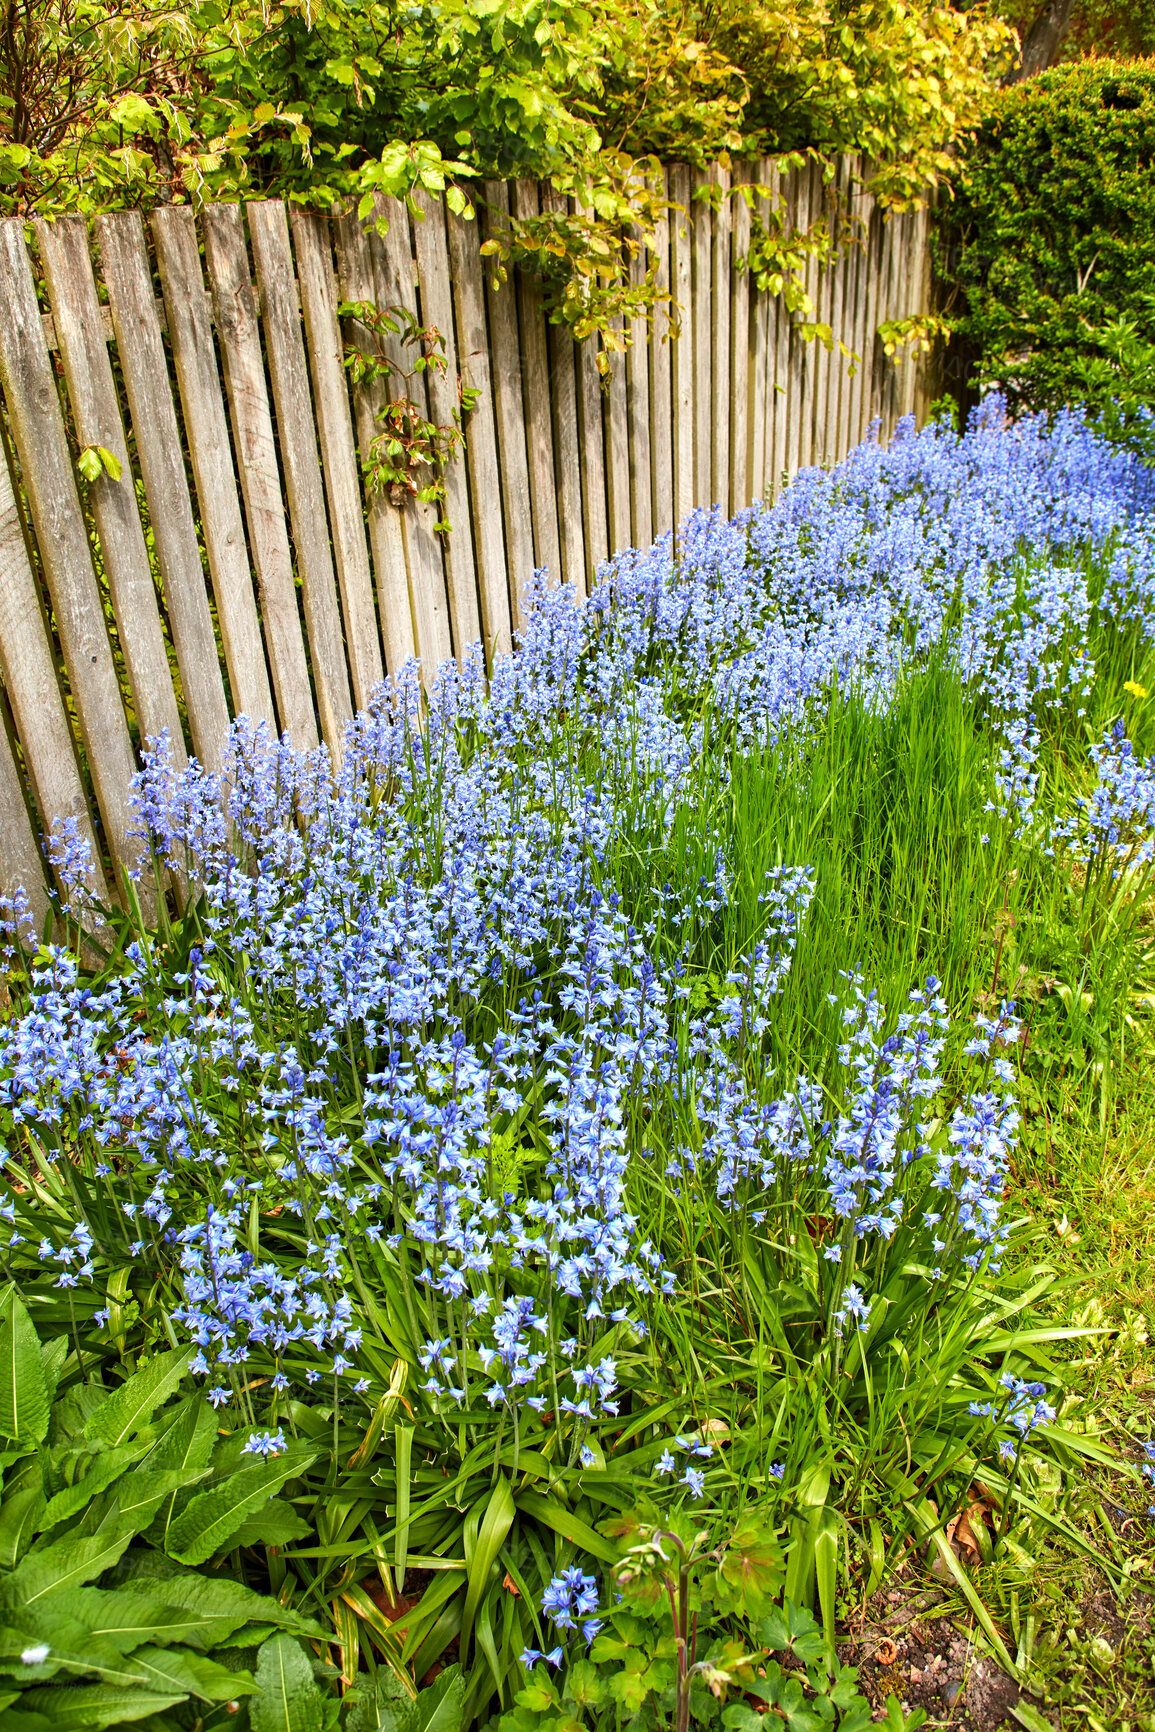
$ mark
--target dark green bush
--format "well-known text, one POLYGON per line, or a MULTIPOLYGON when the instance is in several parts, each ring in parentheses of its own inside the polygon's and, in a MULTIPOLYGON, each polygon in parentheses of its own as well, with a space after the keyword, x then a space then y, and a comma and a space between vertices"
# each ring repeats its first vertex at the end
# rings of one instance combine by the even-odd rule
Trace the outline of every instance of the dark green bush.
POLYGON ((953 371, 971 389, 999 385, 1013 407, 1045 408, 1078 401, 1112 417, 1116 432, 1143 428, 1142 407, 1155 399, 1155 62, 1097 60, 1060 67, 1000 93, 953 178, 953 199, 943 206, 937 243, 938 264, 953 322, 953 371))

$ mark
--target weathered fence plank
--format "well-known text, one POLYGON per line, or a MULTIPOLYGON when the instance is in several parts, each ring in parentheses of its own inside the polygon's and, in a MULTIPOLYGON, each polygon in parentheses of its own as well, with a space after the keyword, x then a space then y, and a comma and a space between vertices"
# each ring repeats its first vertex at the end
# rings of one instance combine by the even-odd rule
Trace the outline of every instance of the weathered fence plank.
MULTIPOLYGON (((413 230, 419 276, 422 325, 438 329, 444 345, 445 373, 434 366, 426 371, 424 378, 431 422, 441 426, 452 426, 459 415, 458 360, 448 262, 448 246, 443 198, 420 192, 415 195, 417 210, 413 230)), ((470 646, 482 637, 477 595, 477 577, 472 540, 467 464, 455 456, 444 467, 445 506, 444 517, 452 527, 441 539, 454 653, 461 662, 470 646)))
MULTIPOLYGON (((562 581, 571 585, 577 598, 586 593, 587 570, 584 543, 576 371, 578 354, 569 325, 550 322, 547 329, 549 364, 549 394, 552 411, 552 429, 562 581)), ((543 212, 564 212, 569 208, 565 196, 544 185, 539 193, 543 212)))
POLYGON ((239 205, 209 205, 202 214, 205 251, 235 449, 279 721, 298 751, 316 746, 318 735, 294 581, 293 567, 258 326, 256 303, 239 205))
POLYGON ((695 170, 692 179, 691 205, 692 231, 692 276, 694 403, 694 501, 699 507, 712 504, 712 313, 711 282, 713 263, 713 214, 707 195, 711 177, 705 170, 695 170))
MULTIPOLYGON (((650 360, 650 401, 651 471, 653 506, 653 531, 656 536, 668 533, 675 527, 674 506, 671 347, 669 339, 670 319, 669 302, 663 298, 670 293, 670 224, 664 212, 655 224, 657 252, 655 283, 659 296, 654 312, 653 331, 649 346, 650 360)), ((668 197, 668 179, 663 171, 662 196, 668 197)))
MULTIPOLYGON (((639 548, 648 546, 653 538, 650 409, 650 354, 645 316, 639 316, 629 321, 630 341, 625 360, 631 511, 631 540, 639 548)), ((648 270, 644 250, 640 250, 630 261, 629 276, 632 287, 638 288, 643 285, 648 270)))
POLYGON ((731 509, 729 448, 730 442, 731 328, 731 231, 732 223, 731 178, 729 171, 715 165, 710 170, 711 182, 720 194, 713 221, 711 295, 711 504, 721 504, 725 512, 731 509))
POLYGON ((151 220, 197 501, 235 713, 276 726, 235 478, 219 374, 192 210, 187 206, 169 206, 154 212, 151 220))
MULTIPOLYGON (((487 272, 486 293, 496 423, 501 477, 501 505, 508 565, 512 629, 520 629, 525 610, 524 597, 535 568, 535 559, 523 396, 521 357, 517 318, 516 291, 513 282, 498 286, 487 272)), ((497 240, 509 215, 508 188, 504 182, 486 181, 483 189, 488 212, 486 220, 486 240, 497 240)))
MULTIPOLYGON (((94 866, 91 887, 106 896, 89 806, 77 763, 73 739, 62 697, 13 486, 7 454, 0 441, 0 606, 0 667, 40 817, 47 830, 69 818, 75 820, 78 833, 90 845, 94 866)), ((19 836, 17 844, 21 858, 26 850, 19 836)), ((25 882, 25 888, 31 896, 35 884, 25 882)))
POLYGON ((70 454, 20 219, 0 221, 0 375, 39 551, 108 846, 115 868, 132 868, 140 848, 129 836, 135 822, 131 804, 131 784, 136 768, 70 454))
MULTIPOLYGON (((549 352, 540 286, 531 271, 523 270, 517 274, 517 301, 522 363, 523 409, 533 523, 536 565, 546 567, 552 585, 561 580, 561 561, 551 407, 549 352)), ((522 221, 540 215, 538 186, 530 180, 516 180, 512 186, 511 214, 522 221)))
POLYGON ((194 751, 209 769, 219 768, 230 721, 182 453, 182 448, 146 250, 143 223, 138 212, 102 214, 95 224, 145 495, 194 751))
POLYGON ((338 301, 329 224, 321 214, 293 209, 290 218, 326 488, 355 708, 363 708, 384 675, 366 534, 337 307, 338 301))
POLYGON ((737 189, 752 179, 751 165, 743 164, 735 168, 731 212, 730 329, 729 397, 730 405, 728 494, 732 511, 741 510, 750 503, 749 475, 752 467, 748 443, 750 427, 749 402, 750 378, 750 296, 748 271, 738 268, 739 260, 744 264, 749 248, 751 212, 744 193, 737 189))
MULTIPOLYGON (((36 938, 42 932, 49 906, 44 876, 44 865, 25 803, 20 772, 15 761, 6 727, 0 727, 0 894, 11 897, 18 888, 24 888, 36 938)), ((0 463, 5 461, 0 452, 0 463)))
POLYGON ((261 309, 293 541, 302 588, 309 647, 322 736, 333 755, 340 756, 346 726, 352 714, 342 626, 310 395, 286 216, 279 200, 249 203, 247 213, 261 303, 261 309))
POLYGON ((684 521, 694 506, 694 436, 695 420, 694 397, 694 316, 692 286, 692 219, 690 211, 691 179, 687 165, 676 165, 670 170, 669 191, 673 207, 670 219, 671 255, 671 288, 678 334, 671 342, 672 452, 674 517, 675 526, 684 521))
POLYGON ((484 276, 478 221, 447 213, 449 252, 462 384, 479 392, 476 404, 466 420, 465 456, 469 471, 472 528, 477 567, 481 627, 488 664, 512 648, 506 554, 501 512, 494 507, 502 494, 484 293, 484 276))
MULTIPOLYGON (((386 668, 392 677, 416 651, 410 594, 410 584, 401 514, 380 489, 366 489, 368 525, 386 668)), ((376 303, 374 269, 368 236, 353 211, 338 216, 334 223, 341 302, 376 303)), ((386 379, 364 379, 353 391, 355 425, 362 465, 371 463, 373 441, 380 431, 378 414, 394 391, 386 379)), ((348 340, 369 357, 377 357, 377 339, 360 319, 347 319, 348 340)), ((398 344, 391 345, 390 359, 396 354, 398 344)))
POLYGON ((37 221, 36 232, 77 441, 81 449, 102 448, 110 452, 120 465, 120 481, 105 472, 89 485, 89 500, 96 522, 102 558, 142 743, 167 731, 175 764, 185 763, 184 739, 170 671, 157 595, 136 500, 126 440, 94 282, 86 222, 82 218, 64 216, 51 223, 37 221))
MULTIPOLYGON (((408 566, 409 595, 424 683, 429 684, 439 666, 453 655, 452 631, 447 601, 443 550, 436 526, 441 516, 435 504, 413 500, 399 512, 408 566)), ((376 218, 387 225, 384 233, 372 228, 368 237, 375 275, 377 306, 384 308, 401 308, 420 325, 416 279, 407 208, 401 201, 386 197, 377 201, 376 218)), ((415 348, 398 337, 387 338, 385 348, 401 369, 400 377, 388 388, 391 397, 411 397, 420 415, 428 419, 429 407, 426 376, 414 370, 415 348)), ((422 472, 417 479, 422 486, 431 478, 422 472)))
POLYGON ((597 363, 598 350, 594 339, 576 345, 576 368, 584 537, 587 590, 593 590, 598 569, 608 557, 610 549, 607 512, 606 471, 602 403, 603 393, 602 380, 597 363))
MULTIPOLYGON (((627 363, 625 354, 620 349, 608 355, 611 369, 603 399, 604 416, 608 519, 611 551, 616 552, 630 545, 632 537, 630 482, 627 363)), ((611 333, 620 339, 623 328, 621 319, 611 320, 611 333)))

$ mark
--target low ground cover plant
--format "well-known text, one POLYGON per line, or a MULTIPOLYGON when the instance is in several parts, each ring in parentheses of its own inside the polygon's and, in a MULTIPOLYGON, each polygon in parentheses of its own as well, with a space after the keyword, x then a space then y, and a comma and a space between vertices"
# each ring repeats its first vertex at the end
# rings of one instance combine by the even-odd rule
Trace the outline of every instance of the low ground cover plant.
POLYGON ((799 477, 772 509, 694 515, 675 538, 615 558, 584 605, 544 583, 515 657, 442 669, 426 704, 413 669, 352 725, 339 766, 236 723, 225 771, 176 773, 160 740, 139 782, 143 870, 170 886, 159 926, 89 905, 84 855, 66 832, 55 839, 67 940, 39 943, 14 905, 6 922, 12 1011, 0 1033, 6 1341, 0 1389, 36 1388, 1 1408, 0 1602, 16 1607, 67 1515, 91 1547, 68 1567, 82 1593, 65 1641, 23 1608, 0 1646, 0 1698, 17 1731, 83 1724, 345 1726, 646 1727, 866 1725, 868 1706, 831 1649, 841 1593, 875 1587, 906 1558, 936 1559, 1009 1670, 1020 1634, 992 1616, 947 1535, 970 1507, 986 1562, 1016 1563, 1028 1532, 1047 1530, 1087 1549, 1063 1501, 1082 1464, 1114 1458, 1062 1381, 1051 1247, 1005 1203, 1024 1094, 1060 1070, 1106 1101, 1121 1053, 1144 1036, 1155 804, 1151 634, 1155 597, 1155 490, 1149 470, 1072 414, 1011 424, 992 398, 961 436, 938 424, 799 477), (140 1647, 124 1646, 117 1677, 86 1608, 144 1577, 159 1603, 241 1585, 262 1603, 157 1703, 140 1647), (172 1476, 139 1507, 122 1489, 129 1471, 172 1476), (152 1390, 124 1435, 105 1421, 152 1390), (233 1698, 215 1670, 239 1654, 233 1698))

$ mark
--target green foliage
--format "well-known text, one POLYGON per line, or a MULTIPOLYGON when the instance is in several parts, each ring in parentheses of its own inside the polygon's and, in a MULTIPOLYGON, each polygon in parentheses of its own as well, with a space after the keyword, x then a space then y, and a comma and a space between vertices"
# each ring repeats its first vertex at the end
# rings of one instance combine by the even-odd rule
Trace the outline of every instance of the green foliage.
MULTIPOLYGON (((551 209, 511 222, 499 251, 544 267, 548 304, 580 337, 597 328, 614 348, 613 320, 653 306, 654 276, 630 284, 630 250, 651 241, 663 205, 655 157, 702 164, 734 154, 770 153, 790 161, 814 151, 828 168, 843 150, 873 157, 877 192, 904 204, 935 184, 955 140, 978 120, 988 89, 1010 58, 1011 34, 980 7, 964 13, 929 0, 849 0, 830 10, 799 0, 746 0, 725 9, 657 0, 444 0, 418 9, 387 0, 204 1, 183 11, 160 0, 15 0, 0 36, 0 213, 29 214, 276 194, 319 208, 350 200, 367 220, 378 195, 447 190, 452 209, 464 211, 478 176, 535 176, 553 187, 551 209)), ((820 221, 812 236, 763 234, 769 278, 791 273, 790 250, 812 252, 826 230, 820 221)))
MULTIPOLYGON (((390 389, 395 383, 403 387, 432 368, 443 379, 447 369, 444 335, 434 326, 422 327, 414 314, 402 306, 379 307, 371 302, 341 303, 338 314, 353 320, 354 341, 345 345, 344 365, 355 385, 384 386, 385 399, 374 414, 381 431, 374 436, 361 463, 370 497, 383 491, 391 505, 400 507, 411 496, 422 502, 445 502, 444 467, 464 443, 460 419, 476 405, 480 392, 456 379, 459 408, 454 410, 452 424, 438 425, 428 420, 408 391, 395 396, 390 389), (412 365, 406 368, 400 357, 413 348, 412 365), (429 479, 422 481, 417 472, 421 467, 430 470, 429 479), (390 339, 396 339, 390 353, 390 339)), ((440 521, 434 528, 444 532, 452 526, 440 521)))
POLYGON ((940 271, 955 293, 950 309, 953 332, 976 356, 974 385, 1001 387, 1013 406, 1053 408, 1071 402, 1087 403, 1114 433, 1130 434, 1144 427, 1142 412, 1155 404, 1155 183, 1151 171, 1155 142, 1155 70, 1148 64, 1096 60, 1056 69, 1000 93, 952 180, 953 200, 944 206, 938 245, 940 271))
POLYGON ((212 1409, 201 1394, 178 1395, 190 1355, 172 1350, 149 1358, 115 1388, 106 1389, 60 1336, 41 1344, 22 1300, 10 1284, 0 1299, 0 1431, 9 1446, 0 1457, 0 1688, 14 1732, 113 1727, 193 1703, 201 1716, 226 1710, 233 1726, 243 1702, 254 1732, 322 1732, 321 1697, 300 1639, 324 1632, 284 1604, 225 1576, 201 1576, 186 1568, 238 1543, 245 1527, 256 1540, 273 1493, 308 1465, 309 1455, 297 1449, 265 1461, 239 1456, 227 1436, 218 1440, 212 1409), (258 1652, 256 1673, 218 1661, 224 1649, 258 1652))
MULTIPOLYGON (((556 1681, 540 1662, 499 1723, 499 1732, 573 1732, 583 1727, 612 1732, 626 1720, 637 1728, 722 1726, 730 1732, 759 1732, 767 1714, 793 1732, 864 1732, 873 1722, 868 1703, 857 1688, 857 1670, 839 1665, 821 1628, 810 1612, 774 1599, 782 1593, 781 1557, 770 1529, 764 1534, 749 1522, 718 1545, 687 1511, 659 1518, 634 1512, 606 1527, 618 1536, 623 1556, 613 1572, 614 1604, 585 1657, 574 1658, 556 1681), (748 1584, 736 1602, 732 1584, 745 1574, 748 1584), (733 1612, 741 1614, 740 1633, 734 1634, 733 1612)), ((896 1732, 913 1732, 926 1718, 920 1711, 907 1718, 891 1697, 887 1724, 896 1732)))

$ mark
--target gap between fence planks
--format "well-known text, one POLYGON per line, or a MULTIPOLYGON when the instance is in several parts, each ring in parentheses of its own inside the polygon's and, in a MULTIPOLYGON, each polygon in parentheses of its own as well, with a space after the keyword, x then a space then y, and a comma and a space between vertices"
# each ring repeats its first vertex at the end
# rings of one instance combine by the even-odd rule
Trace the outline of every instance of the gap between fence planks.
MULTIPOLYGON (((783 472, 843 455, 875 419, 884 433, 918 401, 918 370, 882 360, 876 326, 925 308, 928 247, 925 213, 882 221, 864 184, 870 166, 847 158, 827 189, 815 164, 783 175, 767 160, 693 172, 678 164, 663 172, 671 209, 628 270, 636 288, 650 276, 659 300, 649 341, 642 319, 612 331, 603 377, 597 344, 546 318, 539 279, 519 267, 499 286, 480 251, 510 211, 525 218, 564 208, 558 195, 531 182, 485 183, 478 220, 452 215, 441 196, 376 201, 368 229, 351 214, 289 213, 280 200, 152 214, 152 252, 139 213, 106 214, 95 222, 98 262, 79 218, 35 226, 47 305, 39 302, 21 225, 6 225, 0 250, 0 433, 15 435, 0 474, 0 664, 14 736, 0 741, 0 887, 13 884, 40 857, 37 831, 71 815, 117 873, 130 862, 128 791, 141 743, 167 729, 178 764, 189 745, 210 769, 219 767, 231 713, 263 720, 305 749, 321 739, 339 759, 347 721, 416 652, 427 685, 441 660, 481 639, 488 661, 509 651, 535 568, 585 593, 611 554, 679 526, 695 505, 734 511, 778 489, 783 472), (394 381, 432 422, 451 425, 459 410, 458 375, 482 394, 465 427, 465 452, 445 468, 447 537, 434 533, 437 510, 372 494, 365 469, 391 383, 350 388, 344 346, 377 347, 364 324, 337 318, 339 300, 400 306, 444 336, 447 370, 394 381), (834 346, 804 343, 796 319, 738 269, 762 212, 781 207, 805 230, 836 193, 846 239, 857 224, 866 241, 805 278, 834 346), (99 445, 122 469, 77 488, 75 453, 99 445)), ((396 338, 384 350, 410 374, 414 350, 396 338)))

